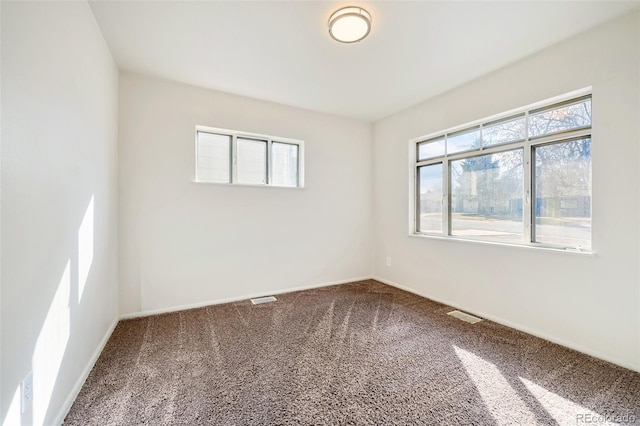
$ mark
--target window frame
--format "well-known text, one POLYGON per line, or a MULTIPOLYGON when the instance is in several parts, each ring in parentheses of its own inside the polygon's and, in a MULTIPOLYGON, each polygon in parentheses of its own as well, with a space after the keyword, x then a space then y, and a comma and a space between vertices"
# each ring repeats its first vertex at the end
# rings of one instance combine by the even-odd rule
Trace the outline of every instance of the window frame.
POLYGON ((195 125, 194 142, 195 163, 194 180, 195 183, 201 183, 219 185, 280 188, 293 189, 304 189, 304 141, 296 139, 246 132, 232 130, 206 126, 195 125), (198 175, 198 133, 208 133, 221 135, 230 137, 230 149, 229 160, 230 174, 228 182, 217 182, 201 179, 198 175), (238 181, 238 139, 243 139, 262 142, 266 142, 266 175, 264 184, 254 183, 242 183, 238 181), (298 155, 297 160, 297 175, 296 186, 278 185, 273 185, 272 147, 273 143, 277 143, 297 146, 298 155))
MULTIPOLYGON (((538 136, 529 136, 529 114, 579 102, 593 98, 591 87, 583 89, 468 123, 409 140, 409 224, 408 235, 417 237, 464 241, 504 246, 518 246, 593 254, 593 228, 591 228, 591 243, 588 249, 557 244, 535 242, 535 191, 533 153, 535 147, 566 142, 588 138, 592 139, 593 119, 590 126, 585 126, 538 136), (477 239, 452 235, 451 186, 450 178, 452 161, 509 151, 523 149, 523 192, 522 197, 523 209, 523 241, 503 242, 495 240, 477 239), (442 211, 443 219, 442 232, 420 232, 419 227, 420 204, 419 181, 419 167, 431 165, 442 163, 443 183, 442 211), (498 123, 521 117, 525 117, 525 139, 485 146, 482 137, 482 128, 498 123), (480 127, 480 148, 448 154, 447 136, 480 127), (445 155, 419 161, 419 143, 445 138, 445 155)), ((590 218, 593 225, 593 194, 591 194, 590 218)))

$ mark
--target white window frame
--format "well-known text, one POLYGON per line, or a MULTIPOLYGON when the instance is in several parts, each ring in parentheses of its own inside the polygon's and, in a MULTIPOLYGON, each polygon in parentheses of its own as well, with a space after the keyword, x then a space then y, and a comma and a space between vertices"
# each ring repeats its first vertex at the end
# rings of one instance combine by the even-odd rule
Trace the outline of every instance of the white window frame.
MULTIPOLYGON (((541 136, 529 137, 529 114, 545 108, 567 104, 593 97, 591 86, 562 95, 548 99, 441 131, 432 133, 409 140, 409 224, 408 235, 416 237, 464 241, 504 246, 528 247, 593 254, 593 229, 591 229, 591 248, 587 250, 582 248, 535 242, 534 228, 535 224, 535 202, 531 202, 535 184, 532 180, 532 154, 534 147, 588 138, 592 138, 593 123, 589 126, 551 133, 541 136), (505 242, 489 240, 474 239, 451 235, 451 185, 449 181, 451 161, 498 153, 519 149, 523 149, 523 242, 505 242), (445 150, 445 155, 418 161, 418 146, 422 142, 444 138, 446 147, 446 135, 472 129, 478 127, 482 130, 483 126, 493 124, 499 121, 514 118, 519 115, 525 117, 525 139, 488 146, 455 153, 450 155, 445 150), (442 163, 443 194, 442 207, 443 223, 442 232, 427 233, 418 231, 419 212, 418 167, 442 163)), ((591 216, 593 210, 591 205, 591 216)))
POLYGON ((295 139, 261 134, 197 125, 195 129, 195 177, 194 182, 199 183, 222 185, 246 186, 297 189, 304 189, 304 141, 295 139), (216 182, 200 179, 198 176, 198 133, 202 132, 228 136, 231 138, 230 154, 230 182, 216 182), (265 184, 243 183, 238 182, 237 174, 237 142, 238 138, 265 141, 267 145, 266 165, 267 173, 265 184), (280 143, 298 146, 298 156, 297 167, 298 173, 296 186, 273 185, 272 148, 273 143, 280 143))

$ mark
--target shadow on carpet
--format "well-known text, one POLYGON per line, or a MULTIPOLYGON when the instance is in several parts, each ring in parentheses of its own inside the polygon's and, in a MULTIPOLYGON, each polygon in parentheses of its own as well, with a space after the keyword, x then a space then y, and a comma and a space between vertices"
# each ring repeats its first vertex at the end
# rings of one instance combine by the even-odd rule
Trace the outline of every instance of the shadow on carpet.
POLYGON ((279 295, 277 302, 258 305, 245 301, 119 322, 66 418, 64 425, 431 425, 525 425, 640 424, 640 374, 488 321, 470 324, 446 315, 452 308, 371 280, 279 295))

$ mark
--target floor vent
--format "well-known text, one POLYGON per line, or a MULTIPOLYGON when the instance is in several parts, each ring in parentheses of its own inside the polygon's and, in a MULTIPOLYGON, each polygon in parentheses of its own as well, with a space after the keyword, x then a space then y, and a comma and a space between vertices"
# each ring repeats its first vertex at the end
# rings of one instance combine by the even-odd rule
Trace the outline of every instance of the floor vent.
POLYGON ((447 314, 466 322, 473 324, 482 321, 482 318, 477 317, 457 310, 455 310, 448 313, 447 314))
POLYGON ((276 297, 272 296, 265 296, 267 297, 262 297, 250 299, 252 304, 254 305, 266 303, 273 302, 277 301, 276 297))

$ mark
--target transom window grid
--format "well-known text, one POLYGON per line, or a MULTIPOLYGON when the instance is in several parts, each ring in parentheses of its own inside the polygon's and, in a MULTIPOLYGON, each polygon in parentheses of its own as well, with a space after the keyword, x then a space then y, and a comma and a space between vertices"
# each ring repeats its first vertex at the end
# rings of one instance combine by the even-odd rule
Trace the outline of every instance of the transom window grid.
POLYGON ((202 183, 234 184, 256 186, 287 187, 300 188, 304 186, 304 145, 303 141, 288 138, 276 137, 202 126, 196 126, 195 144, 196 172, 195 181, 202 183), (203 144, 206 139, 210 139, 213 145, 217 144, 217 149, 203 144), (289 156, 284 155, 288 152, 289 156))
POLYGON ((414 151, 414 158, 411 212, 412 217, 411 234, 470 240, 476 240, 561 249, 591 250, 590 222, 591 216, 590 170, 591 166, 590 152, 591 136, 591 94, 584 91, 580 95, 563 100, 521 109, 490 120, 482 121, 411 141, 414 151), (515 232, 508 238, 457 235, 452 219, 454 191, 452 185, 452 174, 454 165, 462 160, 481 160, 502 155, 520 155, 522 160, 521 174, 522 184, 522 216, 520 232, 515 232), (536 241, 537 206, 536 193, 536 148, 564 144, 572 142, 579 143, 587 141, 589 151, 589 244, 577 245, 536 241), (427 218, 427 224, 421 223, 421 181, 426 169, 433 169, 432 178, 425 181, 436 184, 441 183, 441 191, 428 191, 433 197, 440 196, 440 206, 433 200, 425 208, 436 216, 440 213, 439 221, 427 218), (563 114, 568 110, 584 107, 584 113, 565 129, 556 124, 541 128, 540 121, 533 123, 538 126, 534 129, 531 122, 543 115, 563 114), (468 139, 468 144, 461 150, 459 141, 469 135, 477 135, 468 139))

